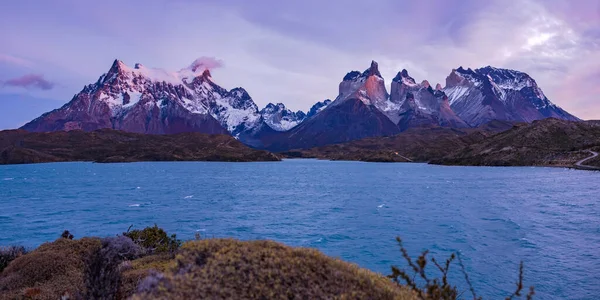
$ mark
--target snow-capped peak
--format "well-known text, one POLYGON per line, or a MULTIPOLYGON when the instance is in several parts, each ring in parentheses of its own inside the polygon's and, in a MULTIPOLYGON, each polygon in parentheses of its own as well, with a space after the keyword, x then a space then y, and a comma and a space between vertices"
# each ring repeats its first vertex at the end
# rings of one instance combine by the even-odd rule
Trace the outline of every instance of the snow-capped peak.
POLYGON ((306 114, 302 111, 294 112, 285 107, 284 103, 278 103, 276 104, 270 103, 265 107, 260 112, 266 124, 273 129, 277 131, 286 131, 296 126, 302 122, 306 119, 306 114))
POLYGON ((153 82, 164 82, 175 85, 183 84, 183 82, 190 83, 197 77, 201 77, 211 80, 211 75, 207 64, 198 63, 199 58, 189 66, 178 71, 173 72, 158 68, 149 68, 140 63, 135 64, 134 69, 128 66, 120 60, 116 59, 111 68, 104 79, 105 82, 110 82, 120 75, 122 76, 135 77, 142 77, 147 80, 153 82))
POLYGON ((114 117, 122 115, 135 107, 137 103, 144 103, 144 105, 161 107, 172 101, 193 114, 209 114, 234 136, 238 137, 241 132, 249 130, 258 126, 261 120, 258 108, 248 93, 242 88, 235 88, 229 91, 216 84, 213 80, 209 68, 217 66, 214 59, 199 58, 188 66, 177 71, 171 71, 155 68, 150 68, 138 63, 132 68, 128 66, 119 60, 115 60, 109 72, 100 77, 96 85, 88 85, 83 92, 90 94, 100 91, 98 100, 107 103, 114 117))

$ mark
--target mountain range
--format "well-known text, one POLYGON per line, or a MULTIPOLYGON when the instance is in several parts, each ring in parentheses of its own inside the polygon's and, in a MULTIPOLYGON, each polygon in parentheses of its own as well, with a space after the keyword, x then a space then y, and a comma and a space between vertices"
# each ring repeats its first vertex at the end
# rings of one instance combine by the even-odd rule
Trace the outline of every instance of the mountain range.
POLYGON ((392 80, 389 94, 375 60, 364 72, 352 71, 346 74, 339 85, 339 94, 333 101, 328 99, 313 105, 307 112, 290 110, 282 103, 270 103, 260 110, 246 90, 240 87, 228 90, 218 85, 208 70, 194 64, 177 72, 169 72, 137 64, 132 68, 116 59, 108 72, 99 77, 95 83, 87 85, 66 104, 25 124, 22 129, 35 132, 79 130, 90 131, 106 128, 145 134, 169 134, 189 132, 216 134, 229 134, 252 147, 277 151, 312 147, 345 142, 370 137, 394 135, 411 128, 434 127, 465 128, 476 127, 493 120, 527 122, 551 117, 564 120, 576 121, 580 120, 549 101, 532 77, 522 72, 512 70, 486 67, 473 70, 460 67, 451 71, 443 88, 440 83, 432 86, 426 79, 419 83, 405 70, 400 70, 392 80))

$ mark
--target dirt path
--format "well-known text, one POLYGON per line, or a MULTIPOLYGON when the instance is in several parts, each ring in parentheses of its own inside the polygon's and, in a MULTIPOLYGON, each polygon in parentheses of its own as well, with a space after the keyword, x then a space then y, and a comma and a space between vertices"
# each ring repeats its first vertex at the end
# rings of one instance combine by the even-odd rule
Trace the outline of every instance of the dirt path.
POLYGON ((576 168, 594 170, 600 170, 600 168, 593 166, 588 166, 583 163, 594 158, 598 156, 599 154, 596 152, 589 150, 586 151, 590 153, 593 155, 589 157, 581 160, 575 163, 575 166, 576 168))

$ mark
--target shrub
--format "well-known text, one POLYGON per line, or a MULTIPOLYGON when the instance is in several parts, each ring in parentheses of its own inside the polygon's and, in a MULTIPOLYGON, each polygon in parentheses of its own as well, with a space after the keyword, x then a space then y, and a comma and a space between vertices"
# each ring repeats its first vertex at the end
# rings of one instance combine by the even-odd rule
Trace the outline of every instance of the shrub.
POLYGON ((0 275, 0 295, 7 299, 20 299, 27 295, 34 295, 38 299, 57 299, 66 294, 73 295, 84 288, 83 278, 85 259, 92 253, 101 246, 100 240, 95 238, 85 238, 74 240, 60 238, 50 243, 45 243, 36 249, 13 260, 0 275))
MULTIPOLYGON (((451 263, 458 257, 459 263, 466 282, 472 295, 474 300, 482 300, 482 297, 478 297, 470 281, 460 257, 453 253, 445 262, 444 264, 440 264, 435 258, 431 258, 431 261, 442 274, 442 278, 431 278, 427 276, 425 271, 428 261, 427 256, 429 252, 426 250, 419 256, 415 262, 411 259, 407 251, 404 247, 401 240, 399 236, 396 239, 399 245, 403 257, 412 271, 412 274, 395 266, 392 266, 392 274, 387 276, 400 286, 405 284, 413 290, 421 300, 452 300, 459 299, 459 292, 456 286, 451 285, 448 281, 447 277, 451 263), (419 277, 425 284, 420 286, 415 279, 419 277)), ((519 270, 519 276, 516 285, 516 290, 505 300, 510 300, 516 297, 520 297, 523 287, 523 263, 521 262, 519 270)), ((529 292, 526 296, 528 300, 532 299, 535 293, 533 287, 530 287, 529 292)))
POLYGON ((0 247, 0 273, 7 267, 10 262, 19 257, 27 253, 27 250, 22 246, 9 246, 7 247, 0 247))
POLYGON ((118 299, 127 299, 136 291, 141 284, 141 281, 153 274, 159 274, 175 266, 174 259, 168 254, 159 254, 155 255, 151 255, 140 258, 130 262, 132 267, 125 269, 121 265, 121 282, 118 293, 118 299))
POLYGON ((74 237, 68 230, 64 230, 62 234, 61 233, 61 238, 63 238, 72 240, 74 237))
POLYGON ((196 241, 185 242, 176 258, 176 266, 162 273, 154 273, 140 284, 134 299, 228 299, 232 298, 245 299, 334 299, 416 299, 416 295, 407 288, 398 286, 383 276, 340 260, 328 257, 315 249, 293 248, 271 241, 252 241, 244 242, 232 239, 208 239, 196 241))
POLYGON ((84 299, 115 299, 121 280, 121 263, 125 260, 134 259, 139 257, 141 253, 140 247, 127 237, 121 236, 105 238, 101 240, 102 247, 94 252, 86 261, 85 276, 85 294, 84 299))
POLYGON ((167 253, 174 254, 181 245, 181 241, 177 239, 175 234, 168 236, 166 232, 155 224, 153 227, 147 227, 142 230, 134 230, 123 233, 123 235, 128 237, 143 248, 149 253, 167 253))

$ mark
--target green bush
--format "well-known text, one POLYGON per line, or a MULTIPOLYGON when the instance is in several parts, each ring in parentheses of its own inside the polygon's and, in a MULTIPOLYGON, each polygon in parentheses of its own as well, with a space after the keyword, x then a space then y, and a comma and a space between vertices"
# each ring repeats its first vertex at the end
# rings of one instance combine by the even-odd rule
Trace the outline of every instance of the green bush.
POLYGON ((125 232, 123 235, 130 238, 137 244, 145 249, 149 253, 169 253, 174 254, 181 245, 181 240, 176 239, 176 234, 169 235, 161 228, 159 228, 156 224, 152 227, 147 227, 141 230, 137 230, 137 229, 125 232))

